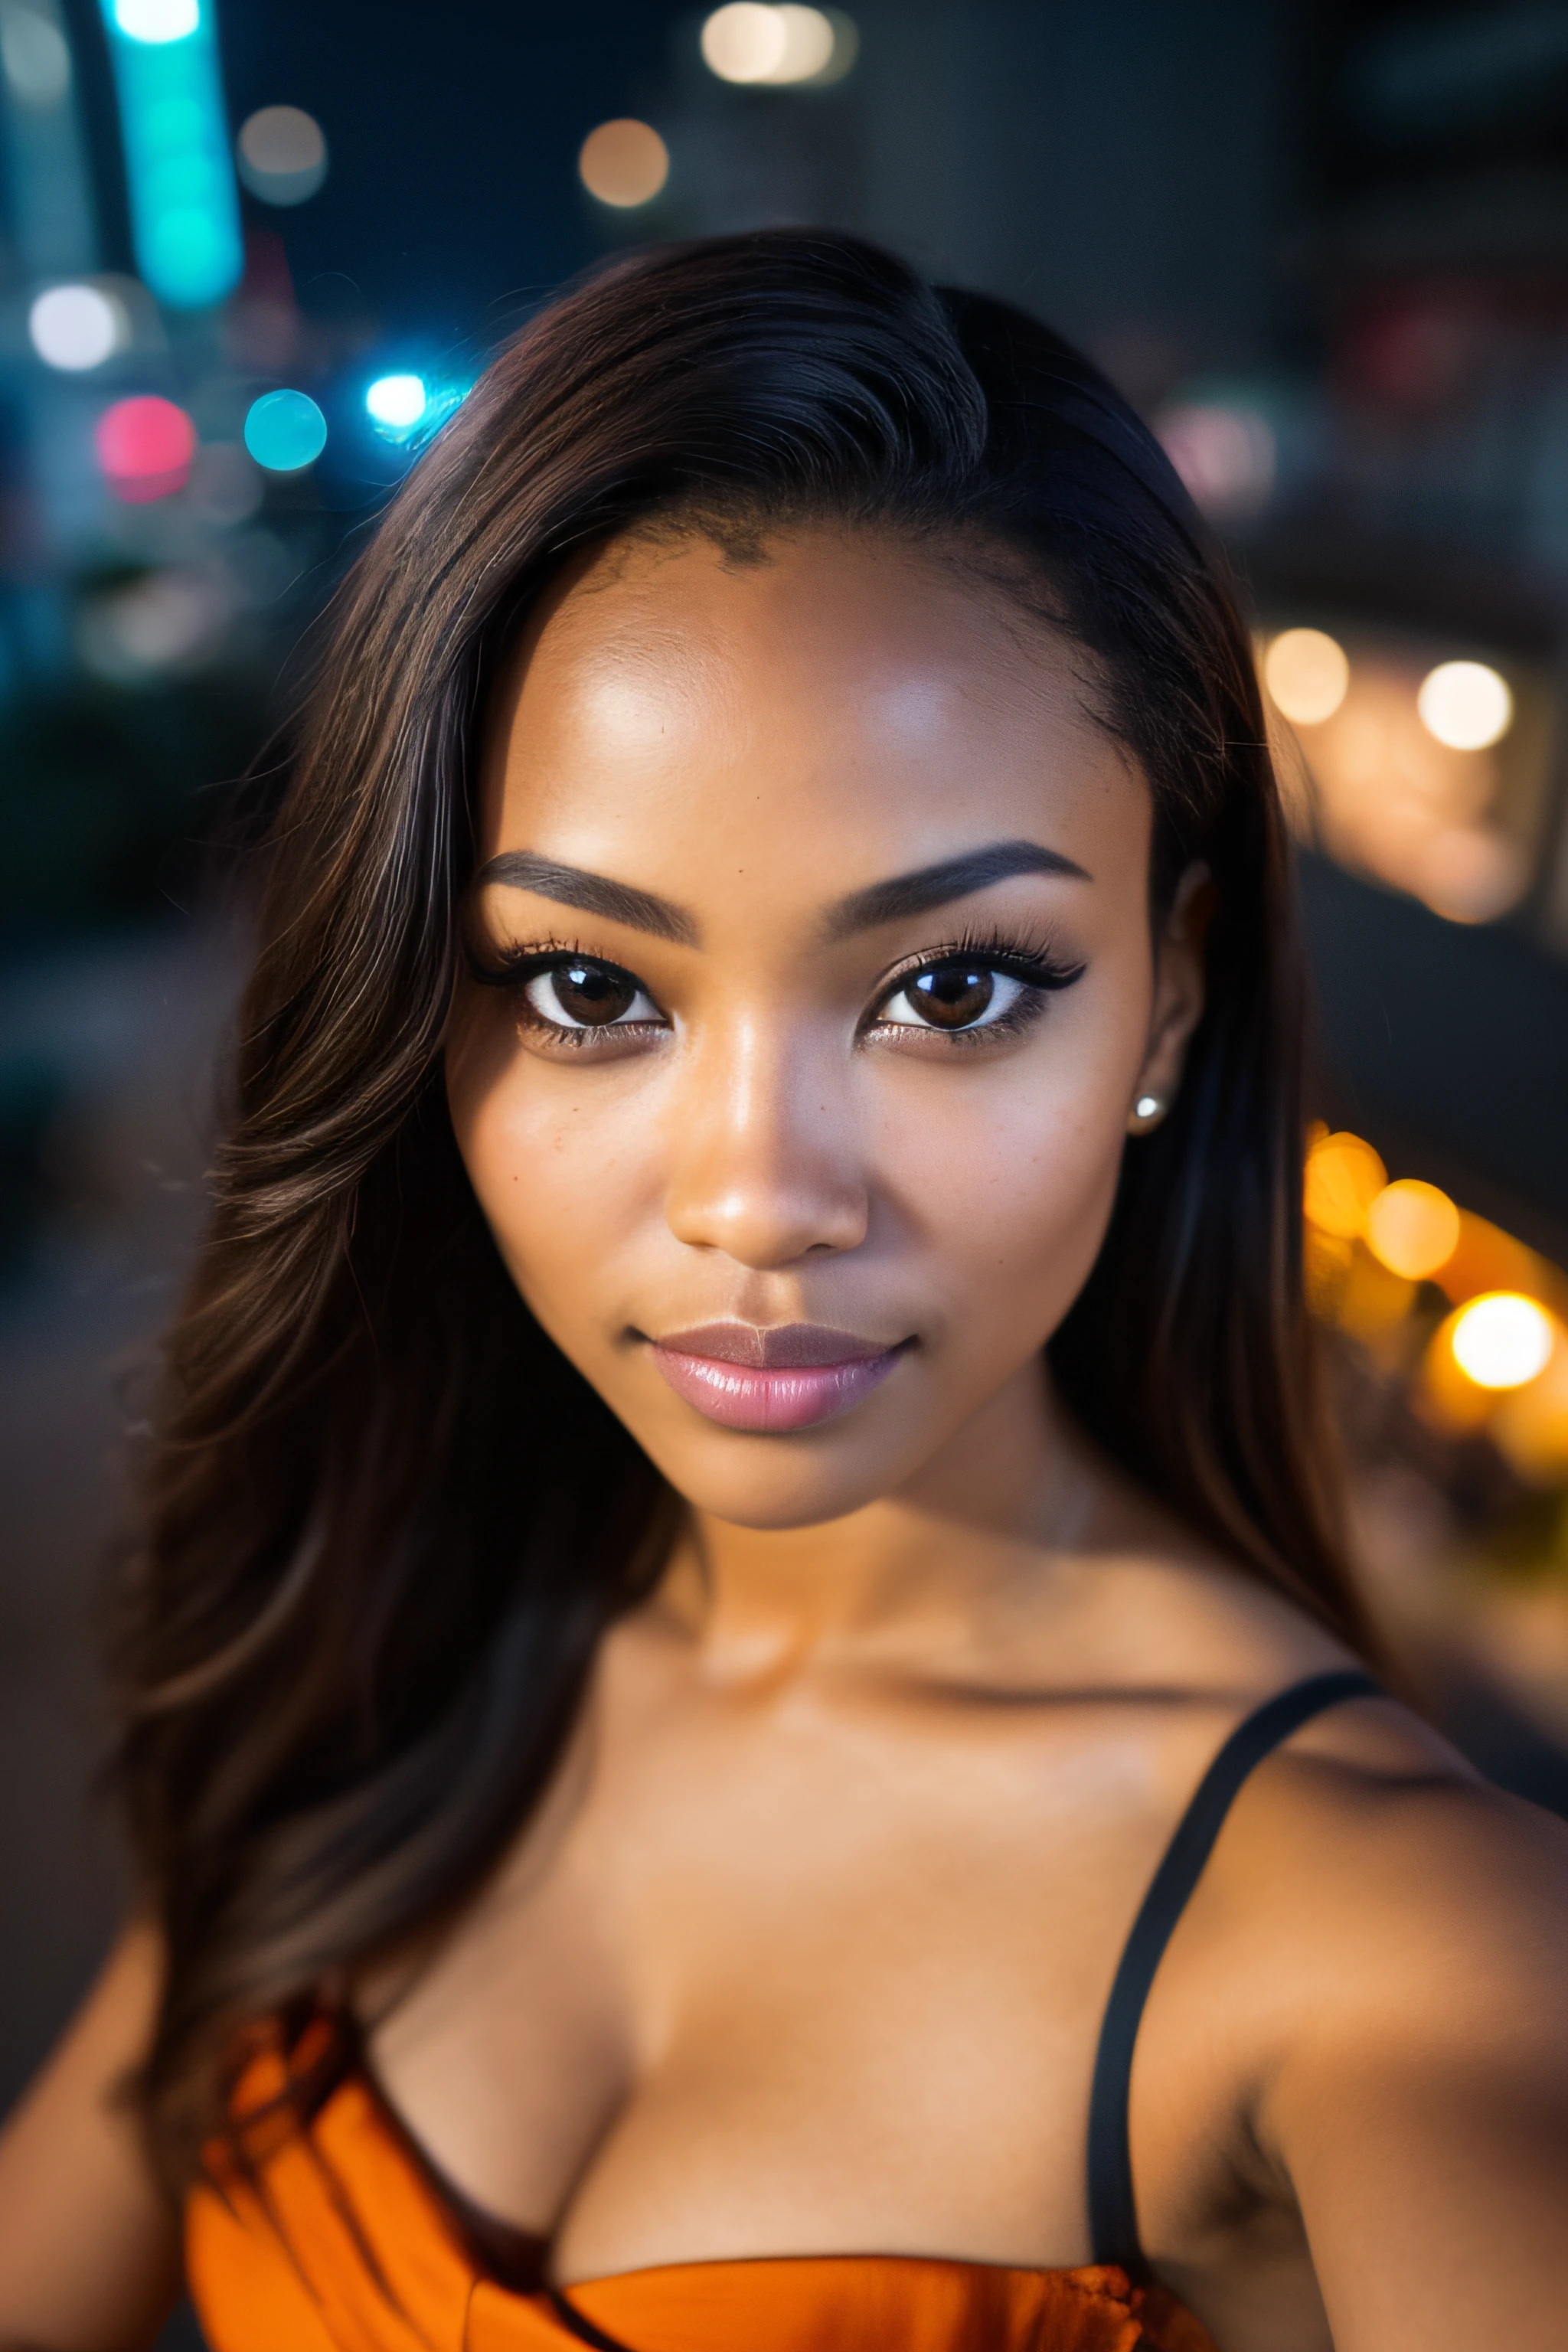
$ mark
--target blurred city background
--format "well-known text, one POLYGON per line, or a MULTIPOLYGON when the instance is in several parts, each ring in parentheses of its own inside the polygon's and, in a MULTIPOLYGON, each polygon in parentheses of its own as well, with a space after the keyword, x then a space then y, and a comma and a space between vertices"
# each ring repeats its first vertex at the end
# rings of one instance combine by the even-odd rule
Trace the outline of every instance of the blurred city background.
POLYGON ((857 0, 854 8, 467 0, 436 16, 406 0, 0 0, 0 2104, 15 2092, 77 1997, 110 1932, 121 1885, 114 1828, 91 1792, 101 1733, 89 1639, 95 1579, 126 1517, 121 1454, 148 1343, 168 1309, 201 1214, 212 1069, 241 954, 234 892, 216 884, 240 779, 289 706, 291 652, 393 488, 501 339, 567 277, 618 244, 786 221, 843 224, 888 241, 929 271, 1018 299, 1085 345, 1147 416, 1234 553, 1255 624, 1301 857, 1321 1038, 1306 1209, 1311 1297, 1327 1326, 1352 1467, 1358 1556, 1376 1615, 1437 1718, 1500 1780, 1568 1811, 1568 0, 1415 6, 1354 0, 857 0))

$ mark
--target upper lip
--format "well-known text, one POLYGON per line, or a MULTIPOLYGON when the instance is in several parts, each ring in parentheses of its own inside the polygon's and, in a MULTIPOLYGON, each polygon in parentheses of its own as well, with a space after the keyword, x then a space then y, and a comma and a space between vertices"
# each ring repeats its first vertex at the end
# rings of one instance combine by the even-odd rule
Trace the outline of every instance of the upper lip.
POLYGON ((763 1328, 741 1321, 723 1320, 658 1335, 652 1344, 673 1352, 717 1360, 756 1370, 793 1370, 865 1360, 886 1353, 896 1344, 805 1321, 763 1328))

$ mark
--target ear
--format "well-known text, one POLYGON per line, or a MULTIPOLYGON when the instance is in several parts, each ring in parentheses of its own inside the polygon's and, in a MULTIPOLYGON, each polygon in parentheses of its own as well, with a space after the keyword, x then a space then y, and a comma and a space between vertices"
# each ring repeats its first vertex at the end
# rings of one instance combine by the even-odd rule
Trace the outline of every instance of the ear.
POLYGON ((1154 988, 1148 1045, 1129 1113, 1129 1132, 1146 1133, 1164 1118, 1179 1089, 1188 1043, 1205 1008, 1204 946, 1216 898, 1215 889, 1207 866, 1195 861, 1184 871, 1155 947, 1154 988))

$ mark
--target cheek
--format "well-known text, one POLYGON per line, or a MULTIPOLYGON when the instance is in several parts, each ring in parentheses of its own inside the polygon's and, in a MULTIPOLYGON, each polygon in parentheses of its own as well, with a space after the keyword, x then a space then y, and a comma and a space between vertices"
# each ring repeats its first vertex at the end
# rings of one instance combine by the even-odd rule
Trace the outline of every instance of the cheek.
POLYGON ((880 1150, 886 1200, 931 1271, 952 1340, 967 1350, 1027 1353, 1061 1320, 1091 1269, 1112 1210, 1125 1142, 1128 1096, 1139 1066, 1140 1039, 1103 1035, 1077 1050, 1051 1052, 990 1071, 954 1072, 887 1123, 880 1150))
POLYGON ((575 1355, 574 1327, 595 1328, 595 1308, 613 1282, 616 1248, 629 1242, 645 1217, 654 1187, 637 1138, 647 1130, 636 1118, 605 1118, 605 1103, 593 1084, 575 1085, 569 1071, 537 1069, 508 1040, 506 1050, 477 1055, 468 1045, 448 1058, 447 1092, 455 1134, 479 1203, 517 1286, 551 1335, 575 1355))

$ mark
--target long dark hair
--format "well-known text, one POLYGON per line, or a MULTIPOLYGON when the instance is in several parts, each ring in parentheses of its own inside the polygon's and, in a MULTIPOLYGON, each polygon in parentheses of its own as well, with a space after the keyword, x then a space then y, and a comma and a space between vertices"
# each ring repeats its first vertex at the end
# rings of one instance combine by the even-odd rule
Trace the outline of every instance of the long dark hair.
POLYGON ((757 528, 832 518, 992 551, 1082 651, 1110 726, 1141 764, 1155 798, 1154 906, 1189 859, 1206 860, 1218 892, 1206 952, 1210 997, 1173 1113, 1129 1150, 1110 1234, 1089 1283, 1049 1347, 1060 1391, 1105 1451, 1230 1555, 1355 1643, 1316 1412, 1299 1270, 1301 991, 1288 855, 1248 642, 1219 562, 1159 446, 1110 385, 1056 336, 1002 303, 931 288, 887 254, 840 235, 778 231, 710 241, 625 260, 542 311, 502 353, 412 473, 339 595, 268 846, 258 953, 244 1003, 210 1230, 168 1346, 165 1398, 149 1465, 147 1534, 124 1583, 116 1661, 124 1722, 119 1764, 149 1904, 167 1941, 167 1979, 142 2092, 156 2146, 176 2179, 221 2110, 226 2057, 245 2021, 289 2015, 468 1895, 534 1805, 563 1747, 603 1631, 649 1587, 666 1552, 674 1501, 629 1435, 540 1330, 501 1267, 452 1141, 438 1066, 471 854, 470 783, 488 687, 520 615, 572 550, 658 518, 757 528))

